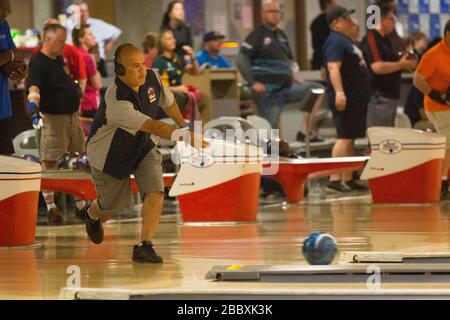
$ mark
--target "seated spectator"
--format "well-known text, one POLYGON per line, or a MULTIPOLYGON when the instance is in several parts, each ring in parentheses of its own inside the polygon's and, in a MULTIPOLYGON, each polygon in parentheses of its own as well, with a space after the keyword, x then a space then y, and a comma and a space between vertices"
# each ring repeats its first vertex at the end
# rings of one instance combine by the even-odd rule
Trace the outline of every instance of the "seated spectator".
POLYGON ((231 68, 230 63, 219 53, 221 52, 222 40, 226 37, 215 31, 210 32, 206 33, 203 39, 203 49, 196 54, 200 68, 204 68, 208 66, 212 68, 231 68))
MULTIPOLYGON (((285 32, 277 26, 281 23, 281 9, 280 4, 274 1, 264 2, 261 10, 263 23, 249 35, 242 45, 237 61, 240 72, 252 91, 252 96, 257 107, 258 115, 268 120, 274 130, 279 128, 279 120, 285 104, 292 103, 297 103, 300 111, 313 90, 323 90, 322 84, 311 82, 306 82, 298 76, 299 66, 294 60, 294 56, 290 47, 288 38, 285 32)), ((322 105, 323 94, 317 100, 311 113, 307 113, 303 118, 297 137, 297 141, 304 142, 308 134, 311 142, 324 142, 313 134, 314 120, 315 115, 322 105)))
POLYGON ((158 37, 157 33, 149 32, 145 37, 142 44, 144 55, 145 53, 145 64, 148 69, 152 69, 153 63, 158 55, 158 49, 156 44, 158 37))
POLYGON ((86 72, 88 78, 86 88, 81 103, 81 116, 87 118, 93 118, 98 108, 100 101, 100 90, 102 86, 102 79, 100 74, 96 67, 95 58, 88 52, 97 45, 96 41, 89 24, 84 24, 73 30, 72 37, 74 45, 78 48, 82 56, 86 66, 86 72))
POLYGON ((200 74, 200 70, 199 65, 192 48, 188 46, 184 46, 183 49, 190 58, 191 61, 181 60, 178 57, 175 53, 176 41, 171 30, 166 30, 160 33, 158 41, 158 47, 159 55, 154 62, 153 67, 158 70, 162 78, 163 84, 168 86, 173 93, 187 93, 189 90, 187 86, 182 84, 182 76, 185 72, 191 74, 197 75, 200 74))
MULTIPOLYGON (((191 93, 197 90, 192 86, 182 84, 182 77, 184 73, 195 75, 200 75, 200 68, 196 57, 192 48, 188 46, 183 46, 183 49, 190 61, 184 60, 180 60, 178 56, 175 52, 176 44, 175 38, 171 30, 166 30, 161 32, 157 42, 159 55, 153 64, 153 68, 160 74, 163 82, 163 85, 168 87, 174 94, 181 111, 187 118, 188 107, 189 101, 192 96, 191 93)), ((193 116, 191 113, 189 116, 193 116)))

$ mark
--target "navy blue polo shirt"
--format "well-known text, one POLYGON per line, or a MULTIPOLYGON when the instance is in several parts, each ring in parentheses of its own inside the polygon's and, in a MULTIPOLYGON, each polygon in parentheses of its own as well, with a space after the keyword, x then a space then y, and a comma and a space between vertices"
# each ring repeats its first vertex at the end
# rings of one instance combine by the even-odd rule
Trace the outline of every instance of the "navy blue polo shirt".
MULTIPOLYGON (((336 32, 332 32, 327 39, 324 45, 323 51, 325 63, 334 62, 341 62, 342 65, 340 70, 345 93, 347 97, 347 104, 350 106, 365 105, 369 102, 371 94, 370 81, 370 74, 362 52, 351 39, 340 33, 336 32)), ((329 71, 327 67, 327 92, 330 105, 335 105, 335 91, 331 83, 329 71)))
MULTIPOLYGON (((9 118, 12 116, 11 103, 9 92, 8 83, 8 79, 0 74, 0 120, 9 118)), ((16 48, 11 36, 10 28, 6 20, 0 24, 0 53, 2 53, 16 48)))

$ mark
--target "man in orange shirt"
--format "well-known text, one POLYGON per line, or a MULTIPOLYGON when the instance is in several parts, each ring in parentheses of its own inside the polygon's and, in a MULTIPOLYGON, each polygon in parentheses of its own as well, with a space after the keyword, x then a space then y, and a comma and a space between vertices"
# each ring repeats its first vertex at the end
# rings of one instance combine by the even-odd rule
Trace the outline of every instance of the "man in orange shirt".
POLYGON ((450 196, 448 188, 448 171, 450 167, 450 91, 450 19, 445 27, 443 40, 424 55, 415 75, 414 80, 414 85, 426 96, 424 101, 426 114, 437 130, 439 134, 447 137, 447 149, 443 172, 443 177, 441 199, 450 200, 450 196))

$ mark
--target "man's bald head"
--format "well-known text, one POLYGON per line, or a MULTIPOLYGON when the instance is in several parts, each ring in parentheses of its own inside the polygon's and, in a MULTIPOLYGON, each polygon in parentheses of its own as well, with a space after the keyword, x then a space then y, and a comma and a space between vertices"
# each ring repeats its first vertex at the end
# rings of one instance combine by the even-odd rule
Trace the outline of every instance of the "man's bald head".
POLYGON ((11 14, 11 10, 10 1, 8 0, 0 0, 0 23, 3 23, 6 19, 9 14, 11 14))
POLYGON ((124 44, 119 47, 116 52, 115 57, 116 61, 124 67, 126 72, 123 76, 118 76, 122 82, 131 88, 136 91, 145 83, 146 74, 145 57, 142 51, 131 44, 124 44))
POLYGON ((265 2, 262 6, 262 22, 272 28, 274 28, 278 26, 278 25, 281 21, 281 8, 280 4, 274 1, 267 1, 269 2, 265 2))
POLYGON ((118 48, 116 52, 115 57, 119 63, 124 64, 134 55, 143 52, 137 48, 132 44, 124 44, 119 47, 118 48))

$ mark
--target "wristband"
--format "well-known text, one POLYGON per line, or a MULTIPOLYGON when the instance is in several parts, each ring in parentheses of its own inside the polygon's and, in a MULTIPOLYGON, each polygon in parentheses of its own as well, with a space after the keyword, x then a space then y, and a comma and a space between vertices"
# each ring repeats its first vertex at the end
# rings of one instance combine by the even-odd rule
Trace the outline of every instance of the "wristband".
POLYGON ((15 55, 13 51, 14 50, 10 50, 11 56, 11 62, 10 60, 11 63, 15 61, 15 55))
POLYGON ((432 90, 428 95, 428 97, 434 101, 444 105, 447 103, 444 98, 441 97, 440 93, 439 93, 436 91, 432 90))
POLYGON ((180 128, 178 129, 185 130, 183 129, 188 129, 189 131, 190 127, 189 129, 189 125, 186 124, 186 125, 178 127, 180 128))
POLYGON ((336 94, 336 96, 341 96, 345 95, 345 92, 343 91, 337 91, 336 94))
POLYGON ((41 98, 39 93, 35 92, 31 92, 30 94, 29 92, 28 99, 29 100, 31 100, 33 98, 39 99, 41 98))

